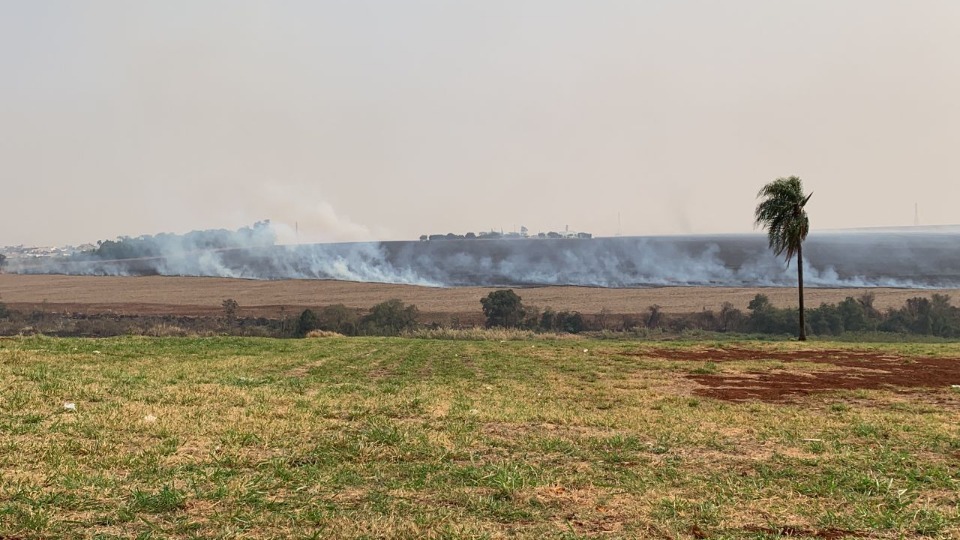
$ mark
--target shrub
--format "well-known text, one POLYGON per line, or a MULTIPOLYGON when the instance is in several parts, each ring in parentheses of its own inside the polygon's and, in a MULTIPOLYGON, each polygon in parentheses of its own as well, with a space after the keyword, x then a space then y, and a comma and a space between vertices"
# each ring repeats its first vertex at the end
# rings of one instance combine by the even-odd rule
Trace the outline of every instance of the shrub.
POLYGON ((380 335, 389 336, 398 335, 402 332, 415 329, 417 325, 417 319, 419 312, 415 305, 405 305, 400 299, 392 299, 376 305, 371 308, 371 312, 360 320, 359 329, 361 334, 368 335, 380 335))
POLYGON ((334 304, 326 307, 322 309, 319 315, 319 329, 345 335, 356 335, 357 331, 357 327, 361 317, 357 309, 349 308, 342 304, 334 304))
POLYGON ((222 303, 222 307, 226 321, 230 324, 234 323, 236 319, 237 310, 239 309, 239 304, 235 300, 231 298, 232 299, 225 299, 222 303))
POLYGON ((525 318, 526 313, 521 298, 512 290, 500 290, 489 293, 487 297, 480 299, 487 327, 493 327, 516 328, 521 326, 525 318))
POLYGON ((318 328, 319 321, 315 313, 311 309, 307 309, 302 312, 297 321, 296 334, 299 337, 306 337, 308 333, 318 328))

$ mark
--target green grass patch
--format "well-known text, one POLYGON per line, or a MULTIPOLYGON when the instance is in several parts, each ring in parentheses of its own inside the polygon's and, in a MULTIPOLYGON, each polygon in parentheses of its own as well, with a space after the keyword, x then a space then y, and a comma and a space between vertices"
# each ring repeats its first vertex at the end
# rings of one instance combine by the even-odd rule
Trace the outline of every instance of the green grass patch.
MULTIPOLYGON (((291 340, 224 338, 13 339, 0 341, 0 538, 751 538, 815 537, 826 530, 879 538, 952 538, 960 534, 960 394, 951 388, 854 390, 811 394, 780 403, 723 401, 697 394, 699 379, 777 373, 811 376, 824 364, 759 359, 700 361, 661 357, 706 347, 703 343, 596 340, 475 340, 459 334, 442 339, 390 338, 291 340)), ((958 344, 813 343, 808 350, 847 349, 910 356, 960 357, 958 344)), ((772 353, 800 347, 794 342, 708 344, 772 353)))

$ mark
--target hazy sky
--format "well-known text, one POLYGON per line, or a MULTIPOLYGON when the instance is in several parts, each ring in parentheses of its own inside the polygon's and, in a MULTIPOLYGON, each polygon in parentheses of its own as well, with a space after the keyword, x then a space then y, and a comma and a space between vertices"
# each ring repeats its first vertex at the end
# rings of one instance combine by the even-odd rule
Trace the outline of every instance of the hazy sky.
POLYGON ((0 244, 76 243, 124 235, 238 227, 263 218, 299 224, 304 240, 407 239, 429 232, 461 232, 527 226, 533 231, 569 228, 615 235, 619 211, 624 234, 751 232, 756 190, 778 176, 798 174, 815 194, 809 206, 813 229, 913 224, 915 202, 923 225, 960 223, 960 3, 955 0, 693 1, 688 0, 256 1, 0 0, 0 244))

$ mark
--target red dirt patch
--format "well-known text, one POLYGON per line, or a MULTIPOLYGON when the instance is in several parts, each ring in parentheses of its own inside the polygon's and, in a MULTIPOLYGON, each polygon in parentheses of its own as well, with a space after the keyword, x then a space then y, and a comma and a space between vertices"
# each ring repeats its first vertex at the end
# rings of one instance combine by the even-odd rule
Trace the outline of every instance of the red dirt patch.
POLYGON ((811 537, 820 538, 828 540, 838 540, 844 538, 861 538, 866 535, 858 532, 832 528, 815 530, 787 526, 778 528, 754 527, 745 527, 744 530, 749 532, 766 534, 773 536, 800 537, 811 537))
MULTIPOLYGON (((830 365, 841 369, 817 371, 751 371, 735 374, 718 374, 691 373, 686 376, 700 385, 693 393, 700 396, 733 401, 756 400, 771 402, 783 402, 821 391, 840 390, 902 388, 943 388, 960 383, 960 358, 909 357, 865 351, 845 350, 816 350, 770 351, 736 348, 712 349, 688 349, 676 350, 664 348, 641 354, 649 357, 718 363, 749 360, 769 360, 782 362, 786 364, 798 362, 830 365)), ((947 399, 951 404, 960 406, 960 396, 956 399, 947 399)))

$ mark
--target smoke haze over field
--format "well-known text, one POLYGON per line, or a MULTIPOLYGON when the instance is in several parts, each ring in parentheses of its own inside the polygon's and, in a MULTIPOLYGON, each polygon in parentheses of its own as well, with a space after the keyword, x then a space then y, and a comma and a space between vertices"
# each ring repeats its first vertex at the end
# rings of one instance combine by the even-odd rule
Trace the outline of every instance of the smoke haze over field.
POLYGON ((923 225, 957 223, 960 122, 960 3, 950 0, 911 2, 884 0, 762 0, 641 2, 558 0, 489 0, 484 2, 184 0, 146 2, 49 0, 0 3, 0 245, 75 244, 117 234, 236 227, 264 218, 289 225, 280 240, 318 242, 414 239, 421 234, 529 227, 534 232, 572 227, 607 236, 617 233, 619 212, 624 235, 750 232, 757 189, 778 176, 799 175, 815 195, 808 208, 814 230, 912 224, 916 202, 923 225))
MULTIPOLYGON (((13 260, 9 269, 14 272, 95 275, 156 275, 209 276, 256 279, 324 279, 437 286, 511 286, 566 285, 620 287, 705 285, 730 287, 791 286, 796 283, 796 269, 772 255, 762 235, 639 237, 585 239, 439 240, 424 242, 383 242, 298 245, 274 245, 277 235, 269 224, 261 223, 236 231, 197 231, 184 236, 161 235, 103 243, 96 253, 60 258, 13 260)), ((805 246, 805 283, 812 287, 873 287, 960 288, 960 234, 955 229, 938 232, 866 232, 811 235, 805 246)))

